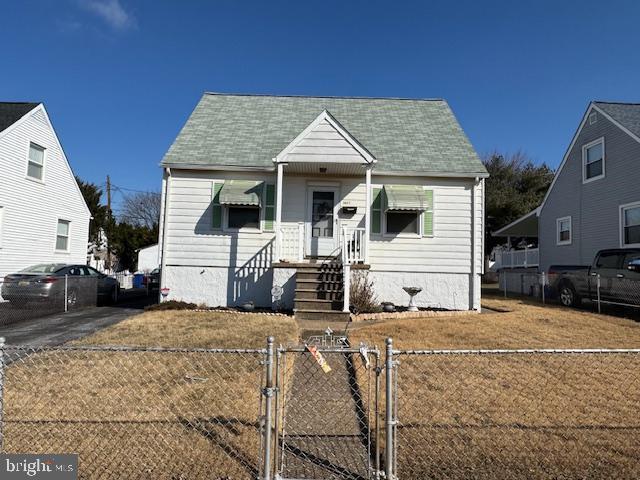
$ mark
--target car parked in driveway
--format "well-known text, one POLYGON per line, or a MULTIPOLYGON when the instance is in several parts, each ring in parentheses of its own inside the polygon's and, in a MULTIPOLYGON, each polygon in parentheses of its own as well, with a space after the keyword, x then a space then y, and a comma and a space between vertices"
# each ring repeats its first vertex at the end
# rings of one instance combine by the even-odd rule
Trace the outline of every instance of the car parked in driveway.
POLYGON ((65 299, 69 309, 77 306, 93 304, 100 300, 115 303, 118 298, 120 288, 117 280, 102 273, 86 265, 50 264, 38 264, 26 268, 16 273, 5 276, 0 293, 5 300, 17 305, 23 305, 30 302, 60 302, 64 306, 65 299))
POLYGON ((605 303, 632 306, 640 306, 640 248, 625 248, 623 249, 614 249, 602 250, 597 253, 591 266, 563 265, 552 265, 549 269, 549 282, 551 289, 551 293, 557 296, 564 306, 577 306, 585 299, 605 303))

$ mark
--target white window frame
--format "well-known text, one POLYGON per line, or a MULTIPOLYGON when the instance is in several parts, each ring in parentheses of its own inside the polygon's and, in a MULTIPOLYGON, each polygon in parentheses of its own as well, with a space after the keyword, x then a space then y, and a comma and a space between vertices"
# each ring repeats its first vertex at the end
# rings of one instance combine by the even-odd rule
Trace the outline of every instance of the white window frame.
POLYGON ((69 253, 71 244, 71 226, 72 222, 70 220, 63 218, 57 218, 56 225, 54 240, 54 251, 57 253, 69 253), (57 240, 59 235, 58 232, 58 227, 61 222, 66 222, 68 225, 67 240, 66 249, 57 249, 57 240))
POLYGON ((573 235, 572 228, 572 216, 564 216, 566 217, 556 218, 556 245, 568 245, 572 244, 573 235), (567 221, 568 221, 569 225, 569 240, 561 241, 560 236, 561 231, 560 229, 561 223, 567 221))
POLYGON ((606 155, 605 138, 601 137, 582 146, 582 178, 583 184, 589 183, 600 179, 605 178, 606 174, 605 170, 606 162, 606 155), (602 173, 597 176, 589 178, 586 177, 587 171, 587 150, 599 144, 602 144, 602 173))
POLYGON ((417 233, 389 233, 387 230, 387 210, 383 210, 382 221, 382 226, 381 230, 383 234, 383 237, 391 238, 395 237, 406 238, 422 238, 423 228, 423 221, 422 212, 418 211, 406 210, 408 212, 414 212, 417 217, 418 226, 417 233))
POLYGON ((622 205, 620 205, 619 210, 620 247, 623 248, 627 248, 640 247, 640 243, 626 244, 624 242, 624 213, 626 209, 640 208, 640 201, 634 202, 622 205))
POLYGON ((28 180, 40 183, 45 183, 45 173, 47 161, 47 155, 48 149, 45 147, 33 141, 29 141, 27 146, 26 163, 25 176, 28 180), (32 163, 30 156, 31 147, 32 145, 38 148, 42 149, 43 153, 42 166, 42 178, 33 177, 29 175, 29 164, 32 163))

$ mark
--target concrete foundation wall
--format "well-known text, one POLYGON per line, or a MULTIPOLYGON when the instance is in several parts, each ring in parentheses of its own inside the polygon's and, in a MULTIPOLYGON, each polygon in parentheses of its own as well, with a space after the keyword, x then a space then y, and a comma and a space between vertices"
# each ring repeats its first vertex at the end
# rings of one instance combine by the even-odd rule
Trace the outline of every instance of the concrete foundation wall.
MULTIPOLYGON (((408 306, 409 296, 403 289, 404 286, 416 286, 424 289, 415 298, 417 306, 423 307, 443 308, 453 310, 471 310, 470 281, 470 274, 436 273, 368 271, 368 277, 373 283, 373 287, 380 302, 388 301, 400 306, 408 306)), ((477 275, 476 285, 477 285, 473 308, 480 309, 480 275, 477 275)))
MULTIPOLYGON (((276 285, 282 287, 281 308, 293 309, 295 292, 295 268, 266 268, 244 269, 217 267, 185 267, 167 266, 165 273, 165 285, 169 286, 170 290, 166 300, 177 300, 212 306, 236 306, 247 300, 253 300, 257 307, 269 308, 275 306, 270 290, 276 285)), ((459 310, 470 310, 470 276, 465 274, 409 272, 392 272, 352 270, 352 276, 366 274, 373 285, 378 301, 389 301, 399 306, 407 306, 410 297, 403 291, 402 286, 415 286, 422 287, 423 291, 415 297, 418 306, 459 310)), ((479 308, 480 299, 479 295, 480 275, 477 275, 477 289, 473 308, 479 308)))

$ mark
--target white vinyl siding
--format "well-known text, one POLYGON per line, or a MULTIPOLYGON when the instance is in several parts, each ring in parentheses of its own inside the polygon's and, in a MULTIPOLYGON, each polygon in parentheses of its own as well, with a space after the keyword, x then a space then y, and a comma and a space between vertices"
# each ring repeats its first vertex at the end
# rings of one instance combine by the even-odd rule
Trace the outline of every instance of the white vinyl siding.
MULTIPOLYGON (((275 175, 231 172, 190 172, 174 170, 172 175, 165 232, 167 242, 166 253, 166 265, 185 266, 217 266, 221 267, 259 265, 270 266, 274 244, 275 232, 226 232, 212 229, 210 211, 212 182, 228 179, 244 179, 274 181, 275 175)), ((432 237, 406 236, 372 236, 370 247, 370 268, 384 271, 409 271, 471 274, 471 230, 472 224, 471 179, 453 179, 388 177, 374 176, 372 184, 417 184, 434 191, 434 223, 438 229, 432 237)), ((309 184, 326 180, 321 178, 310 178, 297 175, 288 175, 284 172, 282 226, 294 228, 307 217, 307 197, 309 184)), ((363 227, 365 210, 365 186, 364 174, 360 177, 331 179, 339 189, 339 199, 357 207, 357 212, 349 217, 340 215, 340 226, 363 227)), ((476 272, 480 273, 482 266, 482 186, 476 187, 476 236, 476 272)))
POLYGON ((583 146, 583 182, 586 183, 605 177, 605 145, 604 138, 600 138, 583 146))
POLYGON ((30 141, 29 148, 27 166, 27 175, 28 177, 42 181, 44 180, 44 172, 45 150, 44 148, 30 141))
POLYGON ((4 209, 1 205, 0 208, 0 248, 2 248, 2 244, 4 228, 4 209))
POLYGON ((572 221, 570 216, 564 217, 556 219, 556 245, 568 245, 572 243, 572 221))
POLYGON ((44 114, 38 107, 31 115, 26 117, 19 123, 0 133, 0 203, 4 211, 2 230, 2 252, 0 256, 0 278, 34 264, 41 263, 69 262, 81 264, 86 262, 89 220, 89 214, 73 175, 53 131, 44 114), (31 141, 45 149, 45 162, 44 182, 31 179, 26 175, 29 149, 31 141), (55 250, 58 219, 67 219, 71 223, 68 253, 55 250))
POLYGON ((56 240, 55 250, 65 252, 69 251, 70 224, 70 222, 66 220, 59 219, 57 223, 56 240))
POLYGON ((624 205, 620 207, 620 222, 621 230, 620 234, 621 242, 621 247, 640 247, 640 201, 632 204, 624 205))

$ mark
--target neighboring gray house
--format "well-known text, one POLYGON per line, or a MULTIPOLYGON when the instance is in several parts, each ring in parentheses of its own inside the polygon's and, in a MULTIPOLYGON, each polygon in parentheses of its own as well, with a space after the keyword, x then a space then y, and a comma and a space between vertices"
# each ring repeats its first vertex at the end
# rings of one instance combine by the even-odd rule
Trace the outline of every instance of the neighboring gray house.
POLYGON ((236 305, 252 300, 259 306, 271 306, 273 300, 296 309, 297 314, 309 316, 329 310, 342 315, 347 308, 349 270, 367 270, 379 299, 406 305, 408 298, 402 286, 420 286, 424 290, 416 299, 419 305, 463 310, 480 308, 484 199, 484 179, 488 174, 445 101, 374 98, 343 98, 208 94, 204 95, 163 160, 162 218, 160 242, 163 293, 167 298, 211 305, 236 305))
MULTIPOLYGON (((539 251, 528 251, 529 266, 546 272, 552 264, 579 265, 590 264, 598 250, 610 248, 640 247, 640 104, 605 102, 591 102, 586 111, 540 207, 493 234, 497 236, 538 236, 539 251)), ((524 252, 518 251, 504 255, 503 266, 523 267, 524 252)))

